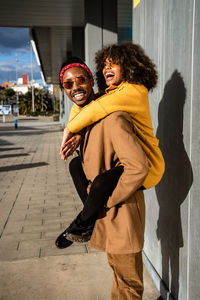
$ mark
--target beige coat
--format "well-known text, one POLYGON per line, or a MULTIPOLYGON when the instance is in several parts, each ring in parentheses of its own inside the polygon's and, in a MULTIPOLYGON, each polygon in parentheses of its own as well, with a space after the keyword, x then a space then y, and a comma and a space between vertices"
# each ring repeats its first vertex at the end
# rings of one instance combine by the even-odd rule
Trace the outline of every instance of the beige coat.
POLYGON ((124 164, 124 170, 115 189, 109 198, 107 204, 110 209, 107 212, 104 208, 100 214, 95 226, 90 242, 90 247, 115 254, 130 253, 138 252, 142 250, 144 241, 145 213, 145 208, 143 192, 137 190, 143 183, 148 173, 148 164, 146 156, 140 145, 134 132, 132 120, 129 114, 125 112, 114 112, 102 120, 91 126, 87 130, 81 151, 84 171, 88 180, 93 181, 97 175, 111 168, 120 164, 124 164))

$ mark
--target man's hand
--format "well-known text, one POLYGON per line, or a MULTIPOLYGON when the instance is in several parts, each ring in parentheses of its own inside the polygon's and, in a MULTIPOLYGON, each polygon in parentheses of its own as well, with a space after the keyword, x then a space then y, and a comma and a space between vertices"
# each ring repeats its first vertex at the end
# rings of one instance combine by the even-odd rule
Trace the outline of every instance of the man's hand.
MULTIPOLYGON (((74 155, 73 154, 76 149, 80 144, 82 140, 82 135, 77 133, 78 134, 75 134, 63 145, 62 152, 64 154, 65 158, 66 161, 67 159, 70 155, 74 155)), ((61 156, 62 158, 62 155, 61 156)))
POLYGON ((70 132, 66 127, 63 134, 62 144, 61 142, 60 152, 61 158, 61 159, 66 160, 65 156, 65 152, 63 150, 65 146, 65 145, 67 142, 68 141, 74 136, 74 134, 70 132))

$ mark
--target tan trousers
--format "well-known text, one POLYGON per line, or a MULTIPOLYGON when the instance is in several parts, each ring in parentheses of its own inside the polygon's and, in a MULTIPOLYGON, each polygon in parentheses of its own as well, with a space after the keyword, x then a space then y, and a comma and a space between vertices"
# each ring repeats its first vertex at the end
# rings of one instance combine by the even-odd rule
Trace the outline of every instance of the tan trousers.
POLYGON ((140 251, 139 253, 123 254, 113 254, 107 253, 108 262, 112 269, 114 273, 113 280, 111 295, 111 300, 141 300, 143 292, 143 269, 142 254, 140 251))

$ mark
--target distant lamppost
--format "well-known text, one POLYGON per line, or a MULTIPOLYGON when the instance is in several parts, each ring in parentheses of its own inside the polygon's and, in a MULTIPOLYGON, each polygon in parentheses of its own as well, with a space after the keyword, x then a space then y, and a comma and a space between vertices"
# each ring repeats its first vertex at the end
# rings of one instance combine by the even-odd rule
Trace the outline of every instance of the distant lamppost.
POLYGON ((19 114, 19 107, 18 109, 19 101, 18 86, 18 58, 16 53, 16 88, 17 86, 16 93, 16 102, 18 114, 19 114))
POLYGON ((34 93, 33 78, 33 63, 32 54, 33 56, 32 51, 33 53, 32 48, 32 43, 30 43, 31 58, 31 80, 32 94, 32 111, 35 112, 34 97, 34 93))

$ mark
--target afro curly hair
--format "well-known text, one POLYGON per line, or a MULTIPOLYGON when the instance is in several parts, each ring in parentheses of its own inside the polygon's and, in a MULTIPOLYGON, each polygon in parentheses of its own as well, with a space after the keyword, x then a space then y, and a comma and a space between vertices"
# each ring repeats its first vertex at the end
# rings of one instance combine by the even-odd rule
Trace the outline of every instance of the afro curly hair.
POLYGON ((120 65, 121 71, 122 80, 131 83, 144 85, 148 90, 152 90, 156 86, 158 77, 156 67, 152 61, 145 53, 141 46, 130 42, 126 42, 119 44, 113 44, 106 46, 101 50, 97 52, 95 57, 96 69, 96 77, 98 86, 100 90, 105 90, 106 84, 104 77, 102 73, 104 67, 104 63, 108 57, 113 63, 120 65))

